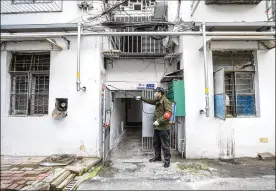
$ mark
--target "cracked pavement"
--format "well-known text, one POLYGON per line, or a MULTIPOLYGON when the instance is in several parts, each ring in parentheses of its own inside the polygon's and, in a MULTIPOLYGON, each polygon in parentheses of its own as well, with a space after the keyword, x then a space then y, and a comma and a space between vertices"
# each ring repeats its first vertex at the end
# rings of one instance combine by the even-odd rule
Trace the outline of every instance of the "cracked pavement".
POLYGON ((168 168, 163 168, 163 162, 150 163, 148 160, 154 155, 151 153, 145 153, 141 151, 141 136, 138 129, 127 129, 122 140, 112 152, 110 158, 106 163, 99 175, 91 179, 84 182, 79 186, 78 190, 165 190, 204 190, 208 189, 219 190, 227 190, 231 189, 236 190, 275 190, 275 159, 261 161, 257 159, 249 158, 244 158, 236 159, 234 163, 208 159, 192 160, 182 160, 177 154, 173 154, 171 166, 168 168))

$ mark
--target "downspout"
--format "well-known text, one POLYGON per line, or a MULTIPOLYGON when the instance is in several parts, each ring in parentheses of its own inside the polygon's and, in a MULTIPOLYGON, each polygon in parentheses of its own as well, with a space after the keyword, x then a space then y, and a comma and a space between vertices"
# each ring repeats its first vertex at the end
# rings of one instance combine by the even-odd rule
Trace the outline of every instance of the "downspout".
POLYGON ((178 2, 177 15, 176 20, 179 20, 180 18, 180 12, 181 4, 181 0, 178 0, 178 2))
MULTIPOLYGON (((198 6, 200 2, 200 0, 198 0, 194 8, 195 9, 192 9, 191 17, 192 17, 198 6)), ((193 7, 193 4, 192 5, 193 7)))
POLYGON ((203 22, 202 25, 203 42, 204 61, 204 65, 205 81, 205 94, 206 108, 205 106, 206 113, 206 117, 209 117, 209 91, 208 74, 208 67, 207 56, 206 39, 206 29, 205 22, 203 22))
POLYGON ((77 91, 80 91, 80 82, 81 84, 80 79, 80 47, 81 35, 81 31, 82 27, 80 22, 78 22, 78 29, 77 44, 78 42, 77 47, 77 78, 76 82, 77 86, 77 91))
POLYGON ((82 25, 80 21, 78 23, 77 43, 77 76, 76 83, 77 91, 83 90, 84 92, 86 89, 86 87, 80 87, 81 82, 80 77, 80 51, 81 41, 82 29, 82 25))

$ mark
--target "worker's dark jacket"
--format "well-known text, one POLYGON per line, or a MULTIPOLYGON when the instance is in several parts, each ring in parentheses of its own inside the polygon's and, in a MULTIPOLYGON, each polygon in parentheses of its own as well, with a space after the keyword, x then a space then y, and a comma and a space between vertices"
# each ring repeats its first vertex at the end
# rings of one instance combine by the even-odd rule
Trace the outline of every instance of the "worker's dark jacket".
POLYGON ((142 100, 147 103, 153 105, 155 105, 154 120, 155 121, 157 120, 159 124, 159 126, 155 126, 154 129, 159 130, 169 130, 171 125, 170 124, 168 119, 163 118, 163 114, 167 111, 172 112, 172 106, 170 101, 164 96, 163 96, 159 99, 149 99, 142 97, 142 100))

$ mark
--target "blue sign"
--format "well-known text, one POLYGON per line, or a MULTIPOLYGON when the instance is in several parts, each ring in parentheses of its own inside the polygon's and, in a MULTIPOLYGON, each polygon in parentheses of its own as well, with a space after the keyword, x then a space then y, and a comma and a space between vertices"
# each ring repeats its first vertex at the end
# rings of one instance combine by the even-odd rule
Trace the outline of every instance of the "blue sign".
POLYGON ((154 89, 154 84, 146 84, 146 89, 154 89))

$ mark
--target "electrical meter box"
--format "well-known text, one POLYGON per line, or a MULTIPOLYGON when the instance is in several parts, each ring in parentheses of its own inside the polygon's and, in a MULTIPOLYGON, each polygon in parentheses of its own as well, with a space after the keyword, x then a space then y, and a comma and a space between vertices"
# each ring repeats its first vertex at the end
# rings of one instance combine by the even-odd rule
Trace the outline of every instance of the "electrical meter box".
POLYGON ((169 84, 168 93, 168 99, 176 104, 176 110, 175 115, 176 117, 181 116, 185 116, 185 95, 184 80, 174 80, 169 84))

